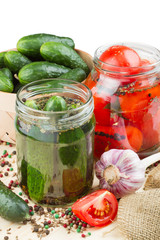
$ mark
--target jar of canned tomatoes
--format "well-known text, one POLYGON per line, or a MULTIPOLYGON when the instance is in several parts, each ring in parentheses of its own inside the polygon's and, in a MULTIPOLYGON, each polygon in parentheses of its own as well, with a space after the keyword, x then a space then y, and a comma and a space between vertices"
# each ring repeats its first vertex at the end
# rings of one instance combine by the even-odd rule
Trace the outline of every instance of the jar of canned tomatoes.
POLYGON ((96 120, 95 137, 95 157, 98 159, 104 151, 115 148, 118 149, 131 149, 138 153, 139 157, 143 158, 160 150, 160 51, 157 49, 151 46, 134 43, 119 43, 111 46, 104 46, 100 47, 95 51, 94 60, 94 67, 88 78, 86 79, 85 84, 91 89, 94 100, 94 112, 96 120))

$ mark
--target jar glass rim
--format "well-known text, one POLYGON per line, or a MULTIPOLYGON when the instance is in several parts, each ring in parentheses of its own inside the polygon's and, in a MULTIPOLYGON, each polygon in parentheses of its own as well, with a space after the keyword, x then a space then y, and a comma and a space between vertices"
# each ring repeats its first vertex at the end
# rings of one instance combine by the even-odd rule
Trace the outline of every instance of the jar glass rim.
POLYGON ((96 49, 95 53, 94 54, 94 58, 93 60, 96 65, 98 68, 102 68, 102 70, 110 73, 114 73, 128 75, 125 73, 129 72, 126 70, 130 69, 134 71, 135 70, 145 69, 146 71, 139 73, 139 70, 138 73, 130 75, 128 76, 133 76, 142 75, 155 72, 158 66, 159 68, 160 64, 160 50, 152 46, 147 44, 143 44, 134 42, 118 42, 116 43, 102 45, 96 49), (107 63, 99 59, 101 54, 110 47, 113 46, 118 46, 116 45, 126 46, 132 48, 136 51, 137 50, 146 51, 148 55, 148 56, 154 53, 157 58, 157 61, 155 58, 155 61, 150 64, 143 66, 131 67, 123 66, 118 66, 107 63), (108 70, 107 68, 108 65, 108 70))
MULTIPOLYGON (((67 111, 75 111, 75 109, 60 111, 54 111, 56 112, 51 111, 47 111, 39 110, 31 108, 30 107, 25 105, 25 102, 24 102, 22 97, 20 97, 20 94, 27 89, 34 90, 37 86, 38 85, 42 84, 46 82, 53 81, 57 82, 58 80, 58 83, 63 85, 64 84, 70 84, 68 85, 74 84, 79 86, 83 88, 87 91, 87 97, 88 97, 85 103, 82 105, 76 108, 76 109, 80 109, 89 104, 92 99, 92 93, 90 89, 84 84, 82 82, 78 82, 73 80, 58 78, 59 79, 54 78, 51 78, 47 79, 43 79, 34 81, 27 84, 21 87, 18 91, 16 97, 18 101, 20 104, 21 105, 27 109, 31 109, 31 110, 36 112, 37 113, 44 113, 50 115, 54 114, 65 113, 67 111)), ((48 88, 48 90, 47 91, 52 89, 54 88, 48 88)), ((37 93, 38 95, 38 90, 37 93)), ((29 94, 28 95, 29 97, 29 94)))

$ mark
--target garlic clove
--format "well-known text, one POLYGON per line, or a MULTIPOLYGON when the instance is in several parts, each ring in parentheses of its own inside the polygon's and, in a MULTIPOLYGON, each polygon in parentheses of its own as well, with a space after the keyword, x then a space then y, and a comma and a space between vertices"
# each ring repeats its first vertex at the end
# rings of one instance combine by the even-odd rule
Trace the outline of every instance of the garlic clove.
POLYGON ((117 198, 119 198, 127 194, 132 193, 139 189, 143 184, 145 180, 145 167, 144 165, 135 152, 131 150, 124 150, 112 149, 103 153, 101 156, 100 160, 96 163, 95 168, 96 175, 99 180, 100 180, 100 186, 101 188, 105 188, 109 191, 113 193, 117 198))

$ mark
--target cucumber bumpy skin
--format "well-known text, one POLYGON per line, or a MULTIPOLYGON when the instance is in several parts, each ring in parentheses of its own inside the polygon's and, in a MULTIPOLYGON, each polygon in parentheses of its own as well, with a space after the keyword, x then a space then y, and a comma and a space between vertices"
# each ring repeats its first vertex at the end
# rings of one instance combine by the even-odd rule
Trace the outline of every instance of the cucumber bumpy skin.
POLYGON ((63 74, 69 71, 71 69, 64 66, 56 64, 57 63, 52 63, 45 61, 41 61, 37 62, 33 62, 22 67, 18 74, 18 78, 20 83, 23 85, 34 81, 37 80, 50 78, 54 78, 58 77, 63 74))
POLYGON ((76 69, 72 69, 68 72, 64 74, 63 74, 59 77, 57 78, 66 79, 73 80, 78 82, 82 82, 86 77, 86 74, 84 70, 80 68, 74 68, 76 69))
POLYGON ((43 43, 53 41, 57 42, 61 42, 71 47, 72 48, 76 47, 75 46, 74 42, 71 38, 67 37, 60 37, 55 35, 42 33, 38 33, 40 34, 36 34, 25 36, 20 39, 19 40, 17 44, 17 48, 19 52, 20 52, 26 56, 32 59, 39 60, 42 58, 40 54, 40 48, 43 43))
POLYGON ((2 71, 13 83, 13 78, 14 80, 12 72, 8 69, 10 68, 4 68, 0 69, 0 71, 2 71))
POLYGON ((59 143, 65 145, 62 147, 60 147, 59 152, 60 158, 63 164, 63 165, 72 166, 73 167, 82 151, 85 153, 84 148, 85 146, 84 141, 85 137, 84 133, 81 128, 75 128, 75 129, 62 132, 59 135, 59 143), (83 139, 83 143, 82 141, 83 139))
POLYGON ((7 77, 0 69, 0 91, 7 92, 13 92, 14 87, 13 82, 9 79, 11 78, 7 77))
POLYGON ((62 111, 67 110, 67 104, 65 100, 63 100, 65 99, 59 96, 52 96, 47 102, 45 106, 44 111, 62 111))
POLYGON ((4 61, 4 56, 6 52, 0 52, 0 68, 2 68, 6 67, 4 61))
POLYGON ((31 60, 30 60, 25 56, 19 52, 17 51, 8 51, 4 56, 4 62, 7 67, 14 73, 18 73, 21 68, 27 64, 31 63, 31 60))
POLYGON ((30 219, 29 212, 29 208, 26 202, 13 192, 6 186, 0 181, 0 216, 6 219, 7 220, 14 222, 20 222, 26 219, 30 219))
POLYGON ((63 44, 64 43, 52 42, 47 42, 42 45, 40 49, 40 52, 43 58, 47 61, 52 62, 72 68, 81 68, 86 72, 87 76, 89 72, 90 71, 87 65, 77 52, 75 50, 68 46, 63 44))
POLYGON ((24 104, 29 107, 37 110, 39 109, 35 101, 33 100, 27 100, 24 104))

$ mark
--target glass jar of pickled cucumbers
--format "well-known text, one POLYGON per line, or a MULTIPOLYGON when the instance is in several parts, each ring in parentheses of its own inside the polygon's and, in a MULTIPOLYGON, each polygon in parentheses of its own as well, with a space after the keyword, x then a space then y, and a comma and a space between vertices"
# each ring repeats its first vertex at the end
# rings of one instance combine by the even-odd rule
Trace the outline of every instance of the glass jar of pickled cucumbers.
POLYGON ((93 177, 93 155, 94 133, 95 120, 93 112, 94 105, 91 91, 84 84, 69 80, 58 79, 52 79, 48 80, 41 80, 33 82, 21 88, 17 94, 16 105, 16 117, 15 121, 16 133, 17 162, 18 176, 19 182, 24 192, 34 201, 38 203, 50 205, 63 205, 74 201, 89 191, 92 185, 93 177))

